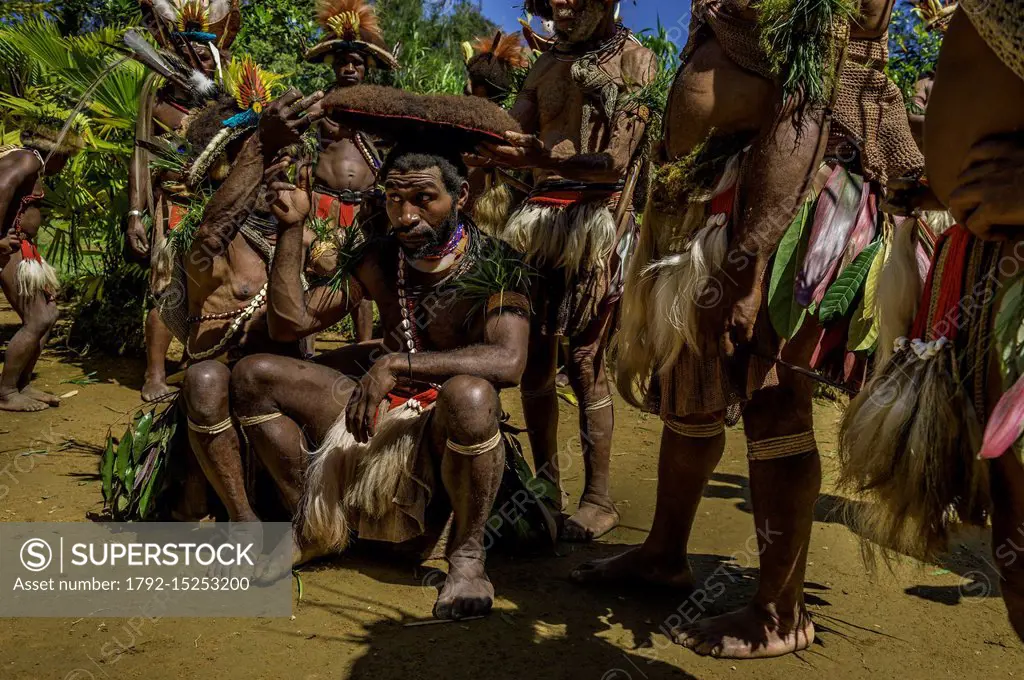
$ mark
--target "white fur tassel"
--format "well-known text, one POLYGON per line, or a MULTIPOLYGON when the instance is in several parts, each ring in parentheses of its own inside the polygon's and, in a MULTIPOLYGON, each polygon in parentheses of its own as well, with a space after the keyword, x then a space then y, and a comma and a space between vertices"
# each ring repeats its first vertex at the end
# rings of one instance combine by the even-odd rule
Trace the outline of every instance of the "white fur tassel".
POLYGON ((19 262, 17 274, 18 294, 21 299, 26 300, 33 299, 38 293, 55 294, 59 289, 59 282, 56 272, 51 265, 44 261, 38 261, 34 259, 26 259, 19 262))
POLYGON ((897 226, 891 252, 878 279, 875 314, 879 317, 879 335, 875 370, 879 372, 892 356, 892 349, 897 338, 908 335, 916 315, 924 283, 920 275, 917 261, 915 233, 917 228, 916 218, 908 218, 897 226))
POLYGON ((605 261, 613 248, 616 231, 614 219, 606 204, 598 202, 588 202, 565 208, 546 206, 530 203, 524 205, 511 216, 501 233, 501 237, 515 249, 526 254, 531 264, 565 269, 568 275, 573 275, 581 269, 592 270, 605 261))
POLYGON ((387 413, 382 419, 373 437, 365 444, 358 443, 347 429, 343 412, 328 432, 319 448, 309 453, 310 461, 306 472, 303 497, 300 503, 303 537, 324 548, 339 551, 348 544, 349 525, 346 509, 358 510, 376 518, 383 516, 393 505, 394 498, 403 476, 410 473, 420 440, 423 410, 418 402, 411 400, 402 406, 387 413))

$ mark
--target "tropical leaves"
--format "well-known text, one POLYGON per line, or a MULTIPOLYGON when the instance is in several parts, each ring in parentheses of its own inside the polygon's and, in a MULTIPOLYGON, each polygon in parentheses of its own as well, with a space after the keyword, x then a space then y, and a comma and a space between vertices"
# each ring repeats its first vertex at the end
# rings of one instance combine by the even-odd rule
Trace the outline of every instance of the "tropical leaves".
POLYGON ((769 286, 769 296, 768 301, 769 317, 776 332, 784 339, 792 339, 801 326, 808 311, 806 306, 798 303, 795 294, 795 285, 797 274, 805 257, 811 220, 814 214, 815 200, 807 199, 802 205, 780 242, 776 251, 769 286))
POLYGON ((168 403, 134 415, 129 426, 121 437, 115 439, 109 431, 100 465, 103 499, 115 521, 139 521, 149 519, 155 509, 155 501, 164 488, 168 459, 175 446, 185 443, 185 428, 181 427, 182 413, 175 400, 168 403))
POLYGON ((865 248, 840 274, 835 282, 829 288, 821 302, 819 313, 819 319, 825 323, 846 315, 854 299, 861 289, 882 243, 882 240, 876 240, 865 248))

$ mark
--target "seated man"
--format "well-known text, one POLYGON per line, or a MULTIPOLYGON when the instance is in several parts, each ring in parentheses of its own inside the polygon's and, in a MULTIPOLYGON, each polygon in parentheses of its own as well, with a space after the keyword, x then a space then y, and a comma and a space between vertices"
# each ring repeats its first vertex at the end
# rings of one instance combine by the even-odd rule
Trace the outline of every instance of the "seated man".
POLYGON ((352 264, 338 268, 332 282, 304 293, 299 279, 303 264, 303 225, 310 211, 309 170, 300 170, 297 186, 275 181, 270 188, 279 193, 273 207, 281 228, 271 274, 267 318, 272 338, 289 342, 333 325, 369 296, 377 303, 386 337, 367 362, 351 359, 366 346, 344 349, 327 358, 328 364, 360 364, 355 380, 334 369, 281 356, 260 355, 243 358, 232 374, 232 406, 250 444, 272 475, 301 528, 295 551, 297 563, 320 553, 344 548, 353 529, 360 538, 402 543, 426 535, 436 535, 451 509, 455 518, 446 550, 450 571, 433 611, 438 618, 460 618, 486 614, 492 606, 493 588, 485 572, 484 530, 502 478, 506 450, 498 427, 502 411, 497 390, 517 385, 525 366, 529 326, 527 297, 504 287, 493 271, 514 271, 518 263, 462 214, 469 192, 465 168, 454 144, 399 143, 381 168, 390 231, 339 257, 352 264), (310 455, 305 450, 306 437, 320 446, 310 455))

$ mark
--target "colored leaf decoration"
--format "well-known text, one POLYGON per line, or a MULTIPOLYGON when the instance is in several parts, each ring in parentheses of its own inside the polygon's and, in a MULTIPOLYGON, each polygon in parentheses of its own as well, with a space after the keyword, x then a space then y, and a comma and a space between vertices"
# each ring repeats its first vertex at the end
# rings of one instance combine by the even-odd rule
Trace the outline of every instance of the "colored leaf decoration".
POLYGON ((837 280, 828 290, 822 300, 819 317, 822 322, 827 322, 845 315, 864 282, 881 244, 881 240, 876 240, 862 251, 845 270, 841 272, 837 280))
POLYGON ((847 348, 851 351, 869 351, 875 346, 880 328, 880 319, 876 309, 877 301, 877 287, 881 272, 888 258, 891 245, 887 237, 877 252, 869 270, 864 286, 864 294, 851 321, 847 348))
POLYGON ((803 203, 781 240, 775 254, 769 285, 768 301, 769 317, 776 332, 784 339, 792 339, 803 322, 808 310, 797 303, 794 291, 795 280, 806 250, 809 223, 813 213, 814 201, 809 199, 803 203))
POLYGON ((837 165, 817 200, 807 252, 797 277, 795 289, 797 303, 806 306, 815 298, 814 292, 823 282, 829 279, 849 241, 852 232, 865 205, 867 194, 862 177, 848 171, 842 165, 837 165))
POLYGON ((978 454, 979 458, 990 459, 999 457, 1012 447, 1020 436, 1024 425, 1024 376, 1022 376, 1001 396, 989 418, 985 428, 981 450, 978 454))
POLYGON ((995 340, 999 358, 1004 387, 1011 385, 1019 376, 1024 375, 1024 277, 1018 277, 1010 283, 1003 295, 995 318, 994 329, 995 340))

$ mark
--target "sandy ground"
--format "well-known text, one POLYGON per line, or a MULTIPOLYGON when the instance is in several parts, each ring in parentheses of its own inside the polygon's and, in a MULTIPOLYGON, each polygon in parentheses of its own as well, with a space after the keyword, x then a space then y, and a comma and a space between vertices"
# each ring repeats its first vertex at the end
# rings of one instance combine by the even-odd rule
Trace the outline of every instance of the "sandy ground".
MULTIPOLYGON (((591 547, 562 546, 557 557, 522 559, 494 556, 488 567, 498 593, 494 614, 485 620, 418 627, 403 624, 428 618, 437 591, 424 582, 428 569, 365 557, 344 557, 303 571, 304 595, 289 619, 161 619, 131 626, 124 619, 0 619, 0 679, 176 678, 591 678, 595 680, 638 680, 667 677, 698 678, 995 678, 1024 676, 1024 650, 1010 630, 998 592, 998 580, 987 560, 988 546, 981 536, 967 536, 943 565, 904 564, 871 574, 862 565, 857 537, 841 523, 831 491, 837 406, 818 404, 818 433, 826 474, 811 544, 806 587, 819 638, 809 651, 774 660, 743 662, 707 660, 671 644, 660 629, 676 610, 693 618, 703 607, 713 614, 740 605, 755 588, 756 556, 741 432, 729 431, 725 458, 707 489, 690 545, 698 581, 712 577, 720 584, 706 590, 725 594, 700 605, 670 592, 637 593, 580 589, 566 580, 571 567, 589 558, 609 555, 642 541, 653 518, 659 422, 617 402, 613 486, 623 525, 591 547)), ((54 346, 39 362, 38 385, 59 394, 78 389, 60 408, 29 415, 0 414, 0 521, 87 521, 102 509, 97 456, 109 424, 136 404, 142 371, 141 361, 77 356, 54 346), (81 387, 63 382, 93 371, 99 382, 81 387)), ((562 403, 561 435, 570 451, 576 451, 571 406, 562 403)), ((16 317, 0 308, 0 342, 5 346, 16 327, 16 317)), ((578 463, 568 474, 568 491, 578 497, 583 469, 578 463)), ((505 394, 506 407, 518 416, 518 394, 505 394)))

